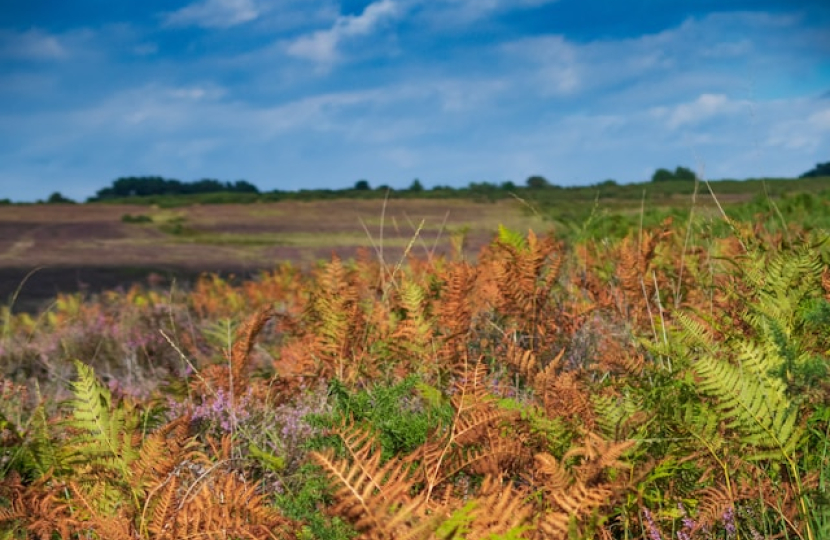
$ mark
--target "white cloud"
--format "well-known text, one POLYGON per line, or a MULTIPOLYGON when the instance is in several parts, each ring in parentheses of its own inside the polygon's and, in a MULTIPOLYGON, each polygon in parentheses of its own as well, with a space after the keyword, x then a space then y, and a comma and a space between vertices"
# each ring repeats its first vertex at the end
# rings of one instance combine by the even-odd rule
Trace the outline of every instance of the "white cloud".
POLYGON ((288 45, 287 51, 289 55, 310 60, 326 66, 335 62, 339 56, 338 47, 345 38, 366 35, 372 32, 383 20, 395 16, 399 11, 399 5, 393 0, 379 0, 367 6, 359 16, 339 16, 330 29, 321 30, 299 37, 288 45))
POLYGON ((579 57, 583 54, 583 50, 579 46, 568 41, 562 35, 549 35, 511 42, 501 47, 501 52, 507 59, 508 64, 515 70, 518 65, 525 72, 522 79, 527 81, 528 75, 531 79, 530 83, 536 93, 543 96, 572 94, 581 88, 581 67, 579 57))
POLYGON ((25 32, 18 32, 7 30, 0 30, 0 58, 9 58, 25 60, 55 60, 67 57, 68 53, 65 47, 57 37, 36 29, 32 29, 25 32))
POLYGON ((665 117, 666 125, 671 129, 692 125, 711 119, 716 116, 732 114, 746 108, 746 103, 739 102, 730 100, 727 95, 704 93, 692 102, 684 103, 668 108, 657 108, 653 110, 658 117, 665 117))
POLYGON ((199 26, 209 28, 227 28, 254 20, 259 17, 260 12, 253 0, 201 0, 188 5, 176 11, 164 14, 164 23, 169 26, 199 26))

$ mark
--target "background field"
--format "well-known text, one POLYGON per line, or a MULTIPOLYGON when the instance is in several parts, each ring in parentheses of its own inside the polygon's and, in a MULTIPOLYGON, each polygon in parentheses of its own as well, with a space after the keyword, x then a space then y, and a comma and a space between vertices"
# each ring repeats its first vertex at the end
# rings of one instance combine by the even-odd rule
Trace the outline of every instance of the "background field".
POLYGON ((344 258, 353 256, 363 247, 391 262, 401 257, 411 242, 411 251, 417 255, 449 253, 455 241, 471 256, 492 238, 499 224, 519 230, 544 230, 546 223, 515 201, 484 203, 455 200, 391 200, 386 203, 376 200, 335 200, 329 201, 184 206, 168 209, 145 205, 14 205, 0 208, 0 298, 8 299, 31 270, 38 269, 22 287, 16 303, 18 309, 31 309, 57 293, 81 290, 97 291, 150 278, 161 285, 175 277, 185 281, 204 271, 246 276, 288 261, 305 267, 334 253, 344 258))
MULTIPOLYGON (((668 217, 684 220, 692 213, 716 222, 727 233, 719 208, 704 183, 674 181, 631 185, 608 183, 585 187, 504 190, 484 183, 460 190, 409 192, 350 191, 265 194, 240 199, 236 194, 134 197, 131 205, 121 201, 91 204, 21 204, 0 206, 0 300, 8 300, 20 289, 14 303, 15 310, 36 310, 59 292, 98 291, 139 282, 167 286, 175 278, 180 285, 205 272, 247 277, 286 261, 306 267, 335 254, 350 259, 363 247, 388 262, 397 260, 407 251, 418 256, 444 255, 458 248, 470 258, 492 239, 500 224, 517 231, 553 232, 565 239, 621 238, 633 228, 656 226, 668 217)), ((730 217, 746 221, 767 221, 770 228, 781 228, 794 221, 809 228, 830 226, 830 179, 824 178, 713 181, 712 190, 730 217)))

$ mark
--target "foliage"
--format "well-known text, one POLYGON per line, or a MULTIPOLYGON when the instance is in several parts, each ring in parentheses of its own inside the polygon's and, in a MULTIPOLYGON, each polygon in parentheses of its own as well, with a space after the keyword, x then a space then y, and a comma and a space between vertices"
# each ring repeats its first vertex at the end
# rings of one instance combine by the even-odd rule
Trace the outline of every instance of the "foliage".
POLYGON ((664 168, 658 168, 652 176, 652 182, 683 181, 694 181, 697 177, 695 173, 689 168, 678 166, 674 172, 668 170, 664 168))
POLYGON ((121 221, 124 223, 134 223, 138 224, 145 223, 152 223, 153 219, 149 216, 142 214, 133 215, 128 213, 121 216, 121 221))
POLYGON ((634 217, 597 212, 566 237, 515 231, 503 226, 475 261, 454 255, 390 263, 365 255, 348 262, 335 257, 305 271, 286 264, 243 283, 206 274, 189 289, 162 293, 137 287, 92 298, 64 294, 38 316, 5 312, 0 357, 0 538, 319 538, 327 540, 421 538, 619 539, 624 538, 824 538, 830 528, 828 486, 830 269, 827 237, 820 218, 790 219, 807 208, 822 209, 826 194, 794 195, 731 207, 725 221, 704 212, 643 211, 634 217))
POLYGON ((193 182, 182 182, 178 180, 152 176, 142 177, 122 177, 114 180, 111 186, 97 191, 96 196, 90 199, 96 201, 126 197, 136 197, 158 195, 183 195, 225 192, 232 193, 256 193, 260 191, 252 184, 243 180, 238 180, 234 182, 223 182, 213 179, 204 179, 193 182))
POLYGON ((73 204, 76 202, 71 199, 66 197, 59 192, 53 192, 46 201, 47 204, 73 204))
POLYGON ((527 178, 525 185, 530 189, 543 189, 549 187, 551 184, 544 176, 535 175, 527 178))
POLYGON ((799 178, 822 177, 830 177, 830 162, 826 162, 824 163, 819 163, 814 167, 810 170, 802 174, 799 178))

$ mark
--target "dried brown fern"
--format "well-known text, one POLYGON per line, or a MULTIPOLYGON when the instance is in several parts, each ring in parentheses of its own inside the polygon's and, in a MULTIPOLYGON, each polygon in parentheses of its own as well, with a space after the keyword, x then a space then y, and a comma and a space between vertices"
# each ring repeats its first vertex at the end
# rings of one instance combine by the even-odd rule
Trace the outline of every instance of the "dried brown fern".
POLYGON ((542 493, 544 502, 537 523, 539 538, 567 539, 574 529, 604 508, 610 508, 619 503, 621 495, 628 489, 629 481, 626 475, 618 474, 612 479, 607 473, 609 469, 627 469, 631 466, 620 459, 623 453, 634 445, 633 441, 618 443, 608 442, 596 435, 588 433, 584 444, 573 448, 564 455, 561 462, 546 452, 536 454, 535 459, 537 466, 536 474, 529 479, 531 486, 542 493), (578 463, 569 469, 564 466, 564 462, 571 461, 579 457, 578 463))
POLYGON ((381 464, 378 444, 370 434, 357 428, 342 427, 334 430, 340 435, 348 455, 347 459, 337 459, 332 451, 312 453, 312 457, 325 470, 336 489, 335 495, 337 502, 330 512, 346 517, 365 538, 392 540, 412 529, 421 513, 423 498, 410 496, 413 484, 407 463, 394 457, 385 464, 381 464))
POLYGON ((455 414, 452 425, 444 434, 436 434, 409 457, 420 464, 426 488, 426 501, 430 501, 434 490, 463 470, 490 474, 497 476, 505 473, 516 464, 525 462, 529 457, 519 432, 515 432, 512 439, 506 438, 501 428, 502 424, 518 417, 518 412, 501 409, 495 406, 493 399, 486 386, 487 368, 481 361, 474 366, 465 366, 458 373, 455 393, 451 399, 455 414))
POLYGON ((227 354, 227 364, 216 364, 208 366, 200 371, 200 376, 193 379, 191 385, 194 392, 201 395, 209 394, 215 394, 219 388, 235 397, 243 395, 247 390, 249 382, 250 354, 254 347, 256 338, 270 319, 276 315, 273 308, 267 307, 261 309, 252 315, 241 325, 236 334, 233 344, 227 354))
POLYGON ((254 347, 256 338, 270 319, 274 317, 275 311, 271 306, 261 309, 247 319, 238 331, 230 352, 230 371, 233 395, 240 396, 244 393, 248 385, 248 380, 250 365, 250 354, 254 347))
POLYGON ((450 370, 466 362, 468 358, 468 343, 472 320, 472 312, 470 294, 475 283, 477 274, 475 269, 466 262, 456 262, 449 265, 443 277, 445 284, 438 303, 436 309, 441 341, 438 356, 441 369, 450 370))
POLYGON ((636 442, 632 440, 622 441, 607 441, 595 433, 587 432, 583 446, 570 449, 563 457, 563 461, 576 457, 582 457, 581 463, 574 468, 577 478, 588 487, 608 480, 604 476, 606 469, 631 469, 632 465, 620 459, 623 454, 635 446, 636 442))
POLYGON ((14 471, 0 482, 0 494, 11 502, 10 509, 0 509, 0 523, 12 524, 41 540, 51 540, 56 532, 62 540, 69 540, 77 528, 78 523, 66 498, 66 486, 52 478, 51 474, 47 474, 29 484, 23 484, 21 477, 14 471))
POLYGON ((247 538, 255 539, 268 538, 296 538, 296 524, 283 516, 275 509, 264 504, 263 496, 258 494, 256 484, 245 482, 232 473, 226 473, 223 478, 212 478, 201 483, 194 495, 180 502, 180 506, 173 519, 170 528, 162 529, 163 533, 156 540, 171 540, 185 538, 206 538, 210 539, 247 538))
POLYGON ((570 422, 579 424, 592 431, 596 424, 596 417, 589 394, 577 373, 570 371, 564 371, 553 377, 546 377, 545 384, 541 389, 540 397, 547 415, 552 418, 559 417, 566 419, 570 422))
POLYGON ((506 535, 510 532, 528 529, 533 515, 534 509, 528 498, 528 493, 524 490, 520 490, 508 483, 504 483, 499 476, 486 475, 478 494, 474 501, 474 509, 471 515, 471 521, 467 538, 488 538, 498 535, 506 535))

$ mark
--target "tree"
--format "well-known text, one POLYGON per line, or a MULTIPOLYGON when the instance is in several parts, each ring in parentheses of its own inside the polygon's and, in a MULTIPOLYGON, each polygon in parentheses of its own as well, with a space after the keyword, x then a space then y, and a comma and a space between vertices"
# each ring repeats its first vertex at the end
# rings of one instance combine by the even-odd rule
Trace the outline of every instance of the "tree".
POLYGON ((241 193, 254 193, 258 194, 259 190, 256 186, 249 182, 245 180, 238 180, 231 186, 230 190, 234 192, 241 193))
POLYGON ((415 178, 409 187, 408 190, 412 192, 421 192, 425 189, 419 179, 415 178))
POLYGON ((663 168, 659 168, 653 173, 651 181, 654 182, 661 182, 670 181, 674 180, 674 174, 667 169, 663 168))
POLYGON ((60 192, 53 192, 49 197, 46 202, 48 204, 68 204, 66 203, 74 204, 75 201, 62 195, 60 192))
POLYGON ((828 177, 830 177, 830 161, 825 163, 819 163, 812 169, 802 174, 800 178, 828 177))
POLYGON ((674 180, 689 181, 694 181, 696 178, 696 174, 690 169, 682 166, 678 166, 675 170, 674 175, 674 180))
POLYGON ((652 177, 652 182, 681 181, 694 181, 696 178, 696 174, 691 169, 681 166, 677 166, 674 172, 664 168, 660 168, 656 170, 652 177))
POLYGON ((512 181, 508 180, 509 181, 505 181, 500 184, 500 189, 507 191, 511 191, 516 189, 516 185, 512 181))
POLYGON ((531 189, 543 189, 551 186, 546 178, 542 176, 538 175, 534 175, 527 178, 526 182, 526 186, 531 189))
POLYGON ((359 191, 367 191, 371 189, 369 182, 367 180, 361 179, 356 182, 353 189, 359 191))

